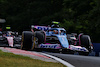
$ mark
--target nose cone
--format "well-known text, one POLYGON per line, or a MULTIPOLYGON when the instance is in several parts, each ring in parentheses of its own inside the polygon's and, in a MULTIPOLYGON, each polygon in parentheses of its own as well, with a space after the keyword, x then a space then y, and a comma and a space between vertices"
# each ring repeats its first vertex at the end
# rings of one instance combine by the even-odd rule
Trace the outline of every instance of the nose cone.
POLYGON ((58 38, 63 48, 69 48, 69 44, 67 39, 66 36, 58 36, 58 38))

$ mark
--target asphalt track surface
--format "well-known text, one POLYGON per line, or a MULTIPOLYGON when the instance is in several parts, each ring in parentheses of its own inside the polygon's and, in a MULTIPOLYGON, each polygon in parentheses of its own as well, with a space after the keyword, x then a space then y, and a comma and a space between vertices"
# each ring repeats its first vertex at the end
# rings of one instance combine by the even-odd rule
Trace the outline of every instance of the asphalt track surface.
POLYGON ((65 54, 55 53, 51 53, 45 52, 50 55, 55 56, 64 60, 76 67, 100 67, 100 57, 89 56, 85 56, 75 55, 65 54))

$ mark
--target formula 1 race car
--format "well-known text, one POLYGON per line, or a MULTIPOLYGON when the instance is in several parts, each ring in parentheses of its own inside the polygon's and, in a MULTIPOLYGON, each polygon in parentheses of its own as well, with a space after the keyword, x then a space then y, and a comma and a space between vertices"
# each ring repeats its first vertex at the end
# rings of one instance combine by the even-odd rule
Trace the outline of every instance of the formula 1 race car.
POLYGON ((0 46, 6 46, 13 47, 17 44, 20 44, 21 42, 21 36, 18 36, 17 32, 7 31, 2 31, 4 32, 0 33, 0 46))
POLYGON ((74 35, 70 34, 71 35, 66 35, 66 30, 63 28, 59 28, 59 27, 55 25, 50 27, 46 26, 32 26, 32 27, 31 31, 23 31, 22 36, 22 38, 21 49, 32 50, 36 48, 40 48, 51 49, 57 49, 61 51, 65 50, 76 51, 84 52, 88 52, 92 50, 92 46, 90 38, 88 35, 79 34, 79 35, 76 40, 76 37, 74 35))

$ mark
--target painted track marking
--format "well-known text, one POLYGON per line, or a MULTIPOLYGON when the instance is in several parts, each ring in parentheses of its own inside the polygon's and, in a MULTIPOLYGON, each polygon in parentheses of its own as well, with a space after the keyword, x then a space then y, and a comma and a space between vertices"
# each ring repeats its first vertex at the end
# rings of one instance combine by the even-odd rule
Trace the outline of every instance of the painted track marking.
POLYGON ((71 64, 59 58, 49 55, 50 54, 40 53, 46 56, 50 57, 58 61, 68 67, 76 67, 71 64))
POLYGON ((43 53, 39 54, 35 52, 32 52, 23 50, 11 48, 4 48, 4 49, 16 54, 25 54, 32 55, 45 58, 48 58, 46 59, 51 58, 63 64, 68 67, 76 67, 67 62, 59 58, 52 56, 48 54, 43 53))
POLYGON ((11 48, 3 48, 13 53, 18 54, 25 54, 32 55, 45 58, 49 58, 49 57, 39 54, 35 52, 32 52, 23 50, 11 48))

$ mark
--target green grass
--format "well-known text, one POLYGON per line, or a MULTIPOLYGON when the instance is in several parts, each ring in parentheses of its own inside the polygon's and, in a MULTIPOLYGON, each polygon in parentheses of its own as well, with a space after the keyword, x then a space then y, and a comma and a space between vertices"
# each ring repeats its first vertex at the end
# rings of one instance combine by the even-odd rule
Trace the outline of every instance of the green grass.
POLYGON ((12 53, 2 52, 0 49, 0 67, 67 67, 60 63, 47 62, 39 60, 29 58, 29 57, 22 56, 20 55, 16 55, 12 53))

